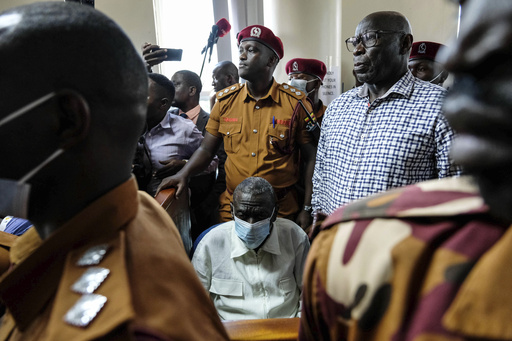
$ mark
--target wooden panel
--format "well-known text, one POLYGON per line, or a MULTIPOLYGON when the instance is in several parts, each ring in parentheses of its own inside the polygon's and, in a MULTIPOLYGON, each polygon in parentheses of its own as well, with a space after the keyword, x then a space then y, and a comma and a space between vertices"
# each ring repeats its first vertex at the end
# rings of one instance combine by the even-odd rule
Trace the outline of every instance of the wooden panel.
POLYGON ((226 329, 231 340, 250 341, 262 340, 271 341, 290 341, 298 339, 299 322, 299 318, 279 318, 277 319, 265 319, 249 320, 229 321, 223 322, 224 326, 226 329))
POLYGON ((175 198, 175 188, 168 188, 159 192, 155 197, 155 198, 160 204, 163 209, 169 214, 176 226, 182 239, 187 254, 189 254, 192 247, 192 241, 190 233, 191 224, 190 219, 189 205, 188 192, 188 188, 182 191, 182 193, 178 199, 175 198))

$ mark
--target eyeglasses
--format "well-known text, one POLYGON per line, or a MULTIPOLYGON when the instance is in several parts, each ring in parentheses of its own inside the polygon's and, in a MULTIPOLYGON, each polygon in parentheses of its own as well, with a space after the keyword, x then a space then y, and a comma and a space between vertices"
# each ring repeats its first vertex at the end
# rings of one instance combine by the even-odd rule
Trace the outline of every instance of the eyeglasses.
POLYGON ((365 48, 368 48, 376 46, 379 40, 379 35, 384 34, 392 34, 397 33, 404 34, 406 33, 402 31, 380 30, 375 31, 369 31, 356 37, 356 36, 348 38, 345 42, 347 48, 349 52, 354 52, 355 49, 361 42, 365 48))

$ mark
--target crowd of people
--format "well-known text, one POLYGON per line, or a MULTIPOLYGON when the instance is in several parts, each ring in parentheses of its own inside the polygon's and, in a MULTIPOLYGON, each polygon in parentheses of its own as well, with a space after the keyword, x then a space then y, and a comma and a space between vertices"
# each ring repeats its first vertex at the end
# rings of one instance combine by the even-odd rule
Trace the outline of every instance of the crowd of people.
POLYGON ((222 320, 300 318, 299 340, 512 340, 509 260, 512 193, 512 102, 507 90, 512 85, 512 2, 497 0, 490 7, 485 0, 467 0, 459 38, 446 46, 430 41, 414 41, 410 23, 404 15, 391 11, 371 12, 355 27, 355 35, 344 41, 354 60, 354 76, 360 85, 323 104, 318 95, 327 70, 322 60, 299 57, 289 59, 285 67, 290 83, 279 84, 272 75, 284 55, 284 43, 270 28, 251 24, 238 33, 239 65, 225 60, 214 66, 210 114, 198 104, 202 87, 200 76, 189 70, 180 70, 169 78, 151 69, 165 60, 166 50, 147 42, 139 53, 119 25, 97 10, 74 3, 38 3, 17 7, 0 14, 0 60, 10 64, 0 81, 4 94, 0 119, 0 149, 8 164, 0 169, 0 313, 0 340, 228 340, 222 320), (176 198, 189 191, 189 224, 177 226, 154 198, 160 189, 176 187, 176 198), (449 91, 442 87, 449 74, 455 78, 449 91), (26 83, 20 74, 31 73, 32 82, 26 83), (26 45, 37 53, 26 53, 26 45))

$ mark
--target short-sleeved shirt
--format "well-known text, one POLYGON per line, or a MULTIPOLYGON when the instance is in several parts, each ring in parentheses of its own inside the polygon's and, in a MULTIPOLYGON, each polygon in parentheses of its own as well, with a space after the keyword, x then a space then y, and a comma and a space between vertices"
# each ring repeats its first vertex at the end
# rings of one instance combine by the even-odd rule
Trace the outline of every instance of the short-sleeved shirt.
POLYGON ((258 100, 251 96, 245 84, 237 84, 227 88, 217 94, 217 102, 212 111, 206 129, 212 135, 223 138, 225 151, 228 157, 225 166, 227 189, 232 193, 238 184, 248 177, 255 176, 265 178, 274 188, 286 188, 296 183, 299 179, 298 164, 298 145, 312 142, 310 134, 306 129, 306 114, 298 102, 301 100, 308 110, 312 111, 311 105, 305 100, 305 94, 298 90, 286 84, 278 84, 274 79, 272 85, 267 94, 258 100))
POLYGON ((257 252, 246 247, 235 232, 234 221, 230 221, 214 228, 204 236, 198 245, 193 257, 192 262, 202 284, 209 293, 221 319, 228 320, 296 317, 300 314, 299 303, 300 299, 304 264, 309 248, 309 240, 306 234, 300 227, 290 220, 277 217, 270 235, 257 252))
POLYGON ((342 205, 354 200, 392 188, 403 186, 431 179, 448 177, 460 174, 460 169, 450 161, 449 152, 454 133, 443 114, 441 109, 446 90, 436 85, 419 80, 408 71, 382 96, 369 103, 369 88, 365 85, 346 92, 332 102, 323 116, 321 132, 314 171, 312 204, 315 209, 329 214, 342 205))

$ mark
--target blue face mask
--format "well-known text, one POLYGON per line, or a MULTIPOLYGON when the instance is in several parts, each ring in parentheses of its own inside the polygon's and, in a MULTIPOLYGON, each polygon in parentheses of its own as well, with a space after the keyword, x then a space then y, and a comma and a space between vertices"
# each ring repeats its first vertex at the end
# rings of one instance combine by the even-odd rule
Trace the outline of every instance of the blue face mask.
POLYGON ((252 224, 245 221, 239 218, 234 215, 235 227, 235 231, 237 235, 244 243, 249 249, 254 249, 261 245, 270 232, 270 223, 272 217, 274 213, 275 208, 270 216, 270 217, 257 222, 252 224))
MULTIPOLYGON (((27 219, 29 197, 31 186, 26 182, 31 178, 45 166, 53 160, 63 152, 63 149, 58 149, 45 160, 36 166, 19 180, 0 178, 0 208, 0 216, 7 216, 9 215, 21 218, 27 219)), ((0 127, 30 111, 55 96, 55 93, 50 93, 26 105, 0 120, 0 127)))

